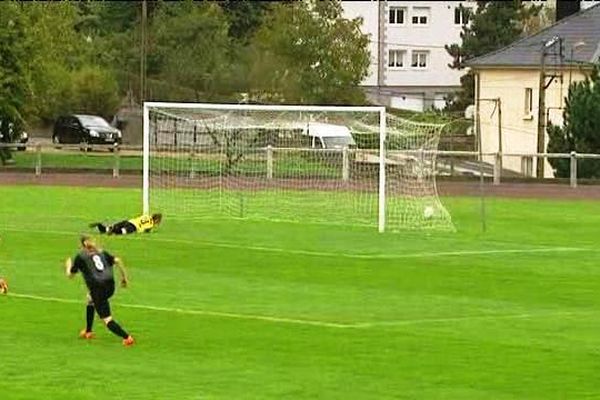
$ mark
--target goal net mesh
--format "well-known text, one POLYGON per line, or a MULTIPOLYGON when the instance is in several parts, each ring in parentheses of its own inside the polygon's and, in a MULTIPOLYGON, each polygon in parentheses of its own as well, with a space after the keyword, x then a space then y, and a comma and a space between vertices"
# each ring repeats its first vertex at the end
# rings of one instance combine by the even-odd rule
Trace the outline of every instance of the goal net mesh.
MULTIPOLYGON (((239 218, 318 223, 377 226, 380 209, 380 113, 331 110, 318 111, 254 109, 212 109, 206 105, 196 108, 179 108, 175 106, 148 107, 146 141, 149 153, 147 196, 150 209, 170 216, 190 219, 213 218, 239 218)), ((450 216, 439 200, 435 182, 435 154, 442 126, 412 122, 388 114, 386 118, 385 169, 385 231, 397 231, 411 229, 454 230, 450 216)))

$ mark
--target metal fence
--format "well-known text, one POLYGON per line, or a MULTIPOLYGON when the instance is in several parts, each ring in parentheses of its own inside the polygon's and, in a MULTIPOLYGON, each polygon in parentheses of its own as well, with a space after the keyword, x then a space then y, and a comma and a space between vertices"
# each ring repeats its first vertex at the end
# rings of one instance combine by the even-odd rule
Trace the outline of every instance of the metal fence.
MULTIPOLYGON (((525 181, 538 182, 543 180, 532 176, 536 158, 569 160, 569 178, 546 178, 542 181, 568 183, 570 187, 576 188, 581 179, 578 175, 578 163, 583 160, 600 160, 600 154, 564 153, 480 153, 471 151, 411 150, 401 153, 418 157, 435 154, 436 164, 434 168, 439 179, 448 178, 482 178, 490 181, 494 185, 499 185, 504 181, 525 181), (508 169, 507 164, 513 165, 508 169), (518 164, 521 168, 514 168, 518 164)), ((86 168, 77 165, 67 166, 57 166, 48 161, 51 154, 60 155, 77 154, 104 155, 103 166, 100 170, 111 170, 113 178, 118 178, 124 169, 131 173, 132 168, 123 168, 122 162, 125 157, 142 159, 142 146, 88 144, 84 145, 59 145, 35 143, 21 144, 10 144, 0 143, 0 149, 7 148, 11 150, 16 159, 20 158, 19 154, 28 154, 28 164, 25 168, 17 163, 16 168, 20 170, 33 170, 34 175, 39 176, 46 171, 65 170, 82 170, 86 168)), ((348 149, 327 150, 328 152, 340 152, 341 166, 340 176, 347 181, 349 165, 348 149)), ((273 156, 275 152, 290 150, 267 147, 263 149, 266 156, 267 170, 273 170, 273 156)), ((192 158, 198 155, 198 149, 194 145, 177 149, 192 158)), ((141 167, 133 169, 141 173, 141 167)))

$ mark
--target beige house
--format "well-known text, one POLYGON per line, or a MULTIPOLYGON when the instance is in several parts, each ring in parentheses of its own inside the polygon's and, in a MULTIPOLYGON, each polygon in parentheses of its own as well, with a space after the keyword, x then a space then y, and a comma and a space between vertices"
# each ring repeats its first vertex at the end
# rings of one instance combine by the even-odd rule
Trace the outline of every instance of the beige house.
MULTIPOLYGON (((476 103, 479 107, 479 127, 481 134, 482 152, 487 153, 518 154, 546 152, 548 140, 545 127, 548 123, 562 124, 562 115, 570 82, 582 80, 591 71, 592 65, 600 61, 600 3, 567 18, 536 34, 515 42, 504 48, 471 60, 468 64, 475 77, 475 93, 476 103)), ((538 172, 543 170, 543 177, 553 177, 553 170, 546 160, 540 166, 536 157, 518 156, 504 156, 502 160, 502 167, 529 176, 541 176, 538 172)), ((484 161, 493 162, 495 156, 486 156, 484 161)))

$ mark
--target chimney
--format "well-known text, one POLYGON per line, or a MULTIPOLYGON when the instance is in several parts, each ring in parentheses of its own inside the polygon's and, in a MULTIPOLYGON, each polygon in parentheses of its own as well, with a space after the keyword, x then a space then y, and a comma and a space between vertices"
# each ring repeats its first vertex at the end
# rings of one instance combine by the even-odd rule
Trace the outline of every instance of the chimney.
POLYGON ((557 0, 556 5, 556 20, 557 22, 564 18, 569 16, 580 11, 580 0, 557 0))

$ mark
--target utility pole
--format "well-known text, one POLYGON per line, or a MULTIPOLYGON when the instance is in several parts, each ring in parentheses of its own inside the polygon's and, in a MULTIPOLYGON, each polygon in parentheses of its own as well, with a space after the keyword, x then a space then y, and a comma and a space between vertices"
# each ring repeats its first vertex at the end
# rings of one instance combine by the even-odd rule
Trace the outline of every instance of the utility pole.
POLYGON ((141 29, 140 59, 140 105, 144 103, 146 95, 146 33, 147 11, 147 5, 146 0, 142 0, 141 29))
MULTIPOLYGON (((540 68, 538 95, 538 104, 539 102, 538 113, 537 138, 537 153, 545 153, 545 77, 546 79, 545 68, 546 42, 545 42, 541 49, 540 68)), ((543 179, 544 175, 544 158, 538 156, 536 159, 536 177, 539 179, 543 179)))
MULTIPOLYGON (((560 53, 562 57, 562 40, 557 36, 554 37, 542 45, 540 59, 540 71, 538 97, 538 114, 537 137, 537 153, 545 153, 546 108, 545 101, 547 88, 556 75, 550 75, 552 79, 549 84, 546 84, 546 70, 545 58, 547 54, 546 50, 554 45, 558 42, 561 46, 560 53)), ((538 179, 544 179, 544 166, 545 158, 537 156, 536 175, 538 179)))
POLYGON ((502 98, 498 97, 496 102, 498 109, 498 145, 499 163, 500 171, 502 171, 503 159, 503 155, 502 157, 503 152, 502 133, 502 108, 501 99, 502 98))
POLYGON ((482 144, 480 118, 480 103, 481 99, 480 86, 480 77, 479 73, 474 73, 474 80, 475 114, 475 130, 477 138, 479 174, 480 209, 481 228, 484 233, 486 232, 486 222, 484 181, 483 164, 482 144))

